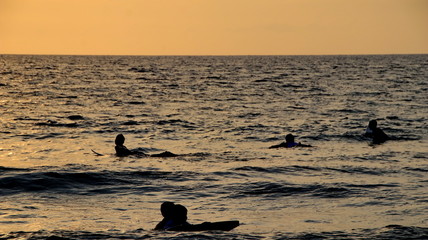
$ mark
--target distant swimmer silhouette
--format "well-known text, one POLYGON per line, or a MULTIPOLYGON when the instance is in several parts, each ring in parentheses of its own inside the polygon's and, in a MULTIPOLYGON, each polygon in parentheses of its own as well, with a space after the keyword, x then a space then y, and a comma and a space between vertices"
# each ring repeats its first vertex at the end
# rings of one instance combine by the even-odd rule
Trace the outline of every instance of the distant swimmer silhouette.
POLYGON ((115 142, 116 146, 115 147, 116 155, 120 157, 128 156, 133 155, 144 157, 150 156, 151 157, 175 157, 179 155, 177 155, 168 151, 163 152, 158 154, 154 154, 150 155, 145 153, 141 151, 133 151, 129 150, 125 145, 124 147, 125 137, 124 138, 123 134, 118 134, 116 137, 115 142))
POLYGON ((374 144, 378 144, 383 143, 388 140, 390 139, 388 135, 385 134, 383 130, 377 127, 377 121, 375 120, 370 120, 369 123, 365 133, 364 136, 372 138, 372 143, 374 144))
POLYGON ((287 134, 285 138, 286 140, 286 142, 281 143, 277 145, 272 145, 274 146, 269 147, 270 149, 275 148, 285 148, 302 147, 312 147, 311 145, 307 145, 295 142, 295 137, 291 134, 287 134))
POLYGON ((128 156, 136 153, 131 151, 125 146, 124 147, 125 138, 122 134, 118 134, 116 137, 115 142, 116 146, 115 147, 116 155, 119 156, 128 156))
POLYGON ((180 231, 196 231, 219 230, 228 231, 238 226, 239 226, 239 221, 234 221, 212 222, 205 222, 201 224, 191 224, 187 222, 187 210, 184 206, 179 204, 175 204, 171 202, 165 202, 161 204, 161 213, 164 219, 156 225, 155 230, 180 231))

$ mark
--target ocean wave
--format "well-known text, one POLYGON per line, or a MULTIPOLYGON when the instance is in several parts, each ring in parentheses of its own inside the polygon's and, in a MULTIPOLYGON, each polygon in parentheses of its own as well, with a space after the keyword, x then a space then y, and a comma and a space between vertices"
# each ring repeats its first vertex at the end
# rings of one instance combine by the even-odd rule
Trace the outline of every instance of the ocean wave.
MULTIPOLYGON (((238 198, 256 196, 260 196, 268 198, 286 197, 289 196, 302 195, 310 197, 323 198, 346 198, 363 196, 367 196, 371 192, 376 195, 377 194, 379 199, 384 199, 383 195, 379 195, 378 192, 381 188, 384 194, 393 192, 392 188, 396 188, 400 186, 397 184, 352 184, 342 183, 320 184, 299 184, 283 183, 261 182, 255 182, 251 183, 239 184, 227 187, 230 191, 235 193, 231 195, 234 198, 238 198)), ((393 199, 397 199, 402 195, 396 194, 391 194, 384 200, 393 199)))
POLYGON ((167 120, 162 120, 155 122, 156 125, 165 126, 163 125, 175 126, 179 126, 188 129, 197 129, 197 128, 196 124, 191 122, 179 119, 171 119, 167 120))
POLYGON ((163 186, 158 186, 152 181, 161 180, 166 180, 174 182, 179 182, 188 181, 193 179, 199 174, 191 172, 177 172, 151 171, 125 171, 121 172, 107 171, 91 171, 83 172, 61 171, 49 171, 16 173, 16 170, 6 168, 7 174, 0 176, 0 183, 1 195, 6 195, 33 192, 45 192, 65 194, 73 193, 78 194, 111 193, 121 191, 131 191, 138 189, 144 188, 151 191, 161 191, 163 186), (13 175, 11 172, 15 172, 13 175))
POLYGON ((306 172, 318 172, 322 169, 314 167, 302 166, 295 165, 295 166, 280 167, 276 167, 266 168, 260 167, 246 166, 233 169, 236 171, 248 171, 255 172, 272 173, 276 173, 280 174, 285 173, 290 173, 297 172, 300 174, 302 174, 306 172))
POLYGON ((340 240, 349 239, 372 240, 384 240, 388 239, 405 240, 417 240, 428 239, 428 228, 416 226, 390 225, 384 227, 365 229, 355 229, 348 231, 325 231, 319 232, 315 231, 309 232, 273 232, 268 235, 255 233, 249 234, 240 232, 239 228, 228 232, 213 231, 189 232, 180 232, 158 231, 139 229, 126 231, 122 231, 115 229, 104 231, 86 231, 54 230, 51 231, 43 230, 33 232, 27 231, 23 231, 0 234, 0 238, 6 240, 51 240, 96 239, 147 239, 162 240, 171 239, 175 240, 182 239, 190 239, 213 240, 211 239, 226 240, 232 239, 241 240, 259 240, 263 239, 274 240, 308 240, 323 239, 340 240))
POLYGON ((391 239, 402 240, 421 239, 428 239, 428 228, 415 226, 389 225, 384 227, 379 228, 365 229, 355 229, 351 231, 334 231, 316 232, 300 233, 296 234, 284 233, 279 233, 271 238, 276 240, 283 239, 303 240, 314 239, 325 239, 338 240, 349 239, 372 240, 382 240, 391 239))
POLYGON ((254 125, 242 126, 231 129, 225 130, 224 132, 228 133, 232 133, 236 132, 239 133, 251 131, 266 131, 267 126, 266 126, 262 124, 258 124, 254 125))
POLYGON ((409 171, 424 172, 428 172, 428 168, 417 168, 409 167, 405 167, 404 169, 409 171))
POLYGON ((238 198, 254 196, 263 196, 269 198, 275 198, 280 197, 301 195, 305 195, 313 197, 326 198, 346 198, 352 195, 357 195, 362 193, 364 191, 361 189, 349 188, 345 186, 341 186, 332 184, 304 184, 300 185, 298 184, 262 182, 253 182, 255 183, 241 184, 230 187, 232 191, 236 193, 232 196, 235 198, 238 198))
POLYGON ((351 174, 357 174, 376 175, 393 174, 398 172, 398 170, 383 169, 377 168, 360 167, 348 166, 343 166, 339 168, 338 167, 332 168, 334 167, 313 167, 309 166, 293 165, 295 166, 275 167, 268 168, 247 166, 236 168, 233 170, 240 171, 244 171, 257 172, 279 174, 289 173, 294 173, 298 175, 309 174, 313 176, 326 175, 335 175, 335 171, 336 172, 351 174))
POLYGON ((56 127, 64 127, 75 128, 80 126, 79 124, 75 122, 71 123, 63 123, 52 120, 48 120, 44 122, 39 122, 34 125, 39 126, 56 127))
POLYGON ((16 168, 6 167, 0 166, 0 173, 14 172, 19 171, 31 171, 30 169, 20 168, 16 168))

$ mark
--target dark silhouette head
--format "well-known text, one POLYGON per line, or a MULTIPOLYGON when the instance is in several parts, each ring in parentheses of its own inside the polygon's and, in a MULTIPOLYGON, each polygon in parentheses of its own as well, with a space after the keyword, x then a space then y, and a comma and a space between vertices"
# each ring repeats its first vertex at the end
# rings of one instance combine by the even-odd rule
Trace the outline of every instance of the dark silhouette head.
POLYGON ((373 129, 372 130, 377 128, 377 121, 376 120, 373 120, 369 121, 369 126, 368 124, 369 129, 373 129))
POLYGON ((285 138, 287 143, 293 143, 295 140, 294 136, 291 134, 287 134, 285 138))
POLYGON ((124 138, 123 134, 119 134, 116 136, 115 143, 117 146, 121 146, 123 145, 125 141, 125 136, 124 138))
POLYGON ((183 205, 177 204, 173 206, 173 214, 172 218, 178 223, 183 223, 187 221, 187 209, 183 205))
POLYGON ((173 214, 175 204, 172 202, 165 202, 161 204, 161 208, 160 209, 163 217, 166 218, 171 218, 173 214))

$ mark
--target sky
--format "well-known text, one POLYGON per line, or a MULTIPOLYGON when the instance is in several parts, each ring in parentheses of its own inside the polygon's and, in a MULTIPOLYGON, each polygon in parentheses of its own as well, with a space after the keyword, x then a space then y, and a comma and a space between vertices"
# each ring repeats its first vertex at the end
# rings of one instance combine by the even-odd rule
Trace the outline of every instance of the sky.
POLYGON ((0 54, 62 54, 85 55, 303 55, 358 54, 428 54, 428 0, 0 0, 0 54))

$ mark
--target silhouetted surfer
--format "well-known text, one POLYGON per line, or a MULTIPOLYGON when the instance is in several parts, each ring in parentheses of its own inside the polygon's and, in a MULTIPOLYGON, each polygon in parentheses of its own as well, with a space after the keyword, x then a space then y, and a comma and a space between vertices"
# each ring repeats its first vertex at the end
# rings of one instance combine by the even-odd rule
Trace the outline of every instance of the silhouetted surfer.
POLYGON ((295 137, 291 134, 287 134, 285 138, 286 140, 286 142, 281 143, 277 145, 274 145, 268 148, 285 148, 302 147, 312 147, 311 145, 307 145, 295 142, 295 137))
POLYGON ((129 150, 125 145, 124 147, 125 137, 124 138, 123 134, 118 134, 116 137, 115 142, 116 146, 115 147, 116 155, 120 157, 132 155, 144 156, 159 157, 175 157, 179 155, 177 155, 168 151, 162 152, 163 153, 149 155, 143 152, 139 151, 133 151, 129 150))
POLYGON ((390 139, 384 132, 383 130, 377 127, 377 121, 375 120, 371 120, 369 123, 369 124, 364 135, 364 136, 372 138, 373 145, 374 144, 378 144, 383 143, 388 140, 390 139))
POLYGON ((163 220, 156 225, 155 230, 165 230, 167 223, 171 221, 172 219, 173 207, 174 209, 175 204, 171 202, 165 202, 161 204, 161 208, 160 208, 162 216, 164 217, 163 220))
POLYGON ((179 204, 175 204, 171 202, 164 202, 161 206, 161 212, 164 219, 156 225, 155 230, 181 231, 196 231, 215 230, 219 230, 228 231, 238 226, 239 226, 239 221, 234 221, 212 222, 205 222, 201 224, 191 224, 187 222, 187 210, 184 206, 179 204))
POLYGON ((115 147, 116 155, 119 156, 128 156, 136 153, 131 151, 125 146, 124 147, 125 138, 122 134, 118 134, 116 137, 115 142, 116 146, 115 147))
POLYGON ((175 204, 171 202, 164 202, 161 206, 161 212, 164 217, 164 218, 160 223, 159 222, 155 228, 155 230, 172 230, 175 228, 182 227, 186 227, 190 225, 187 221, 187 209, 183 206, 179 204, 175 204))

